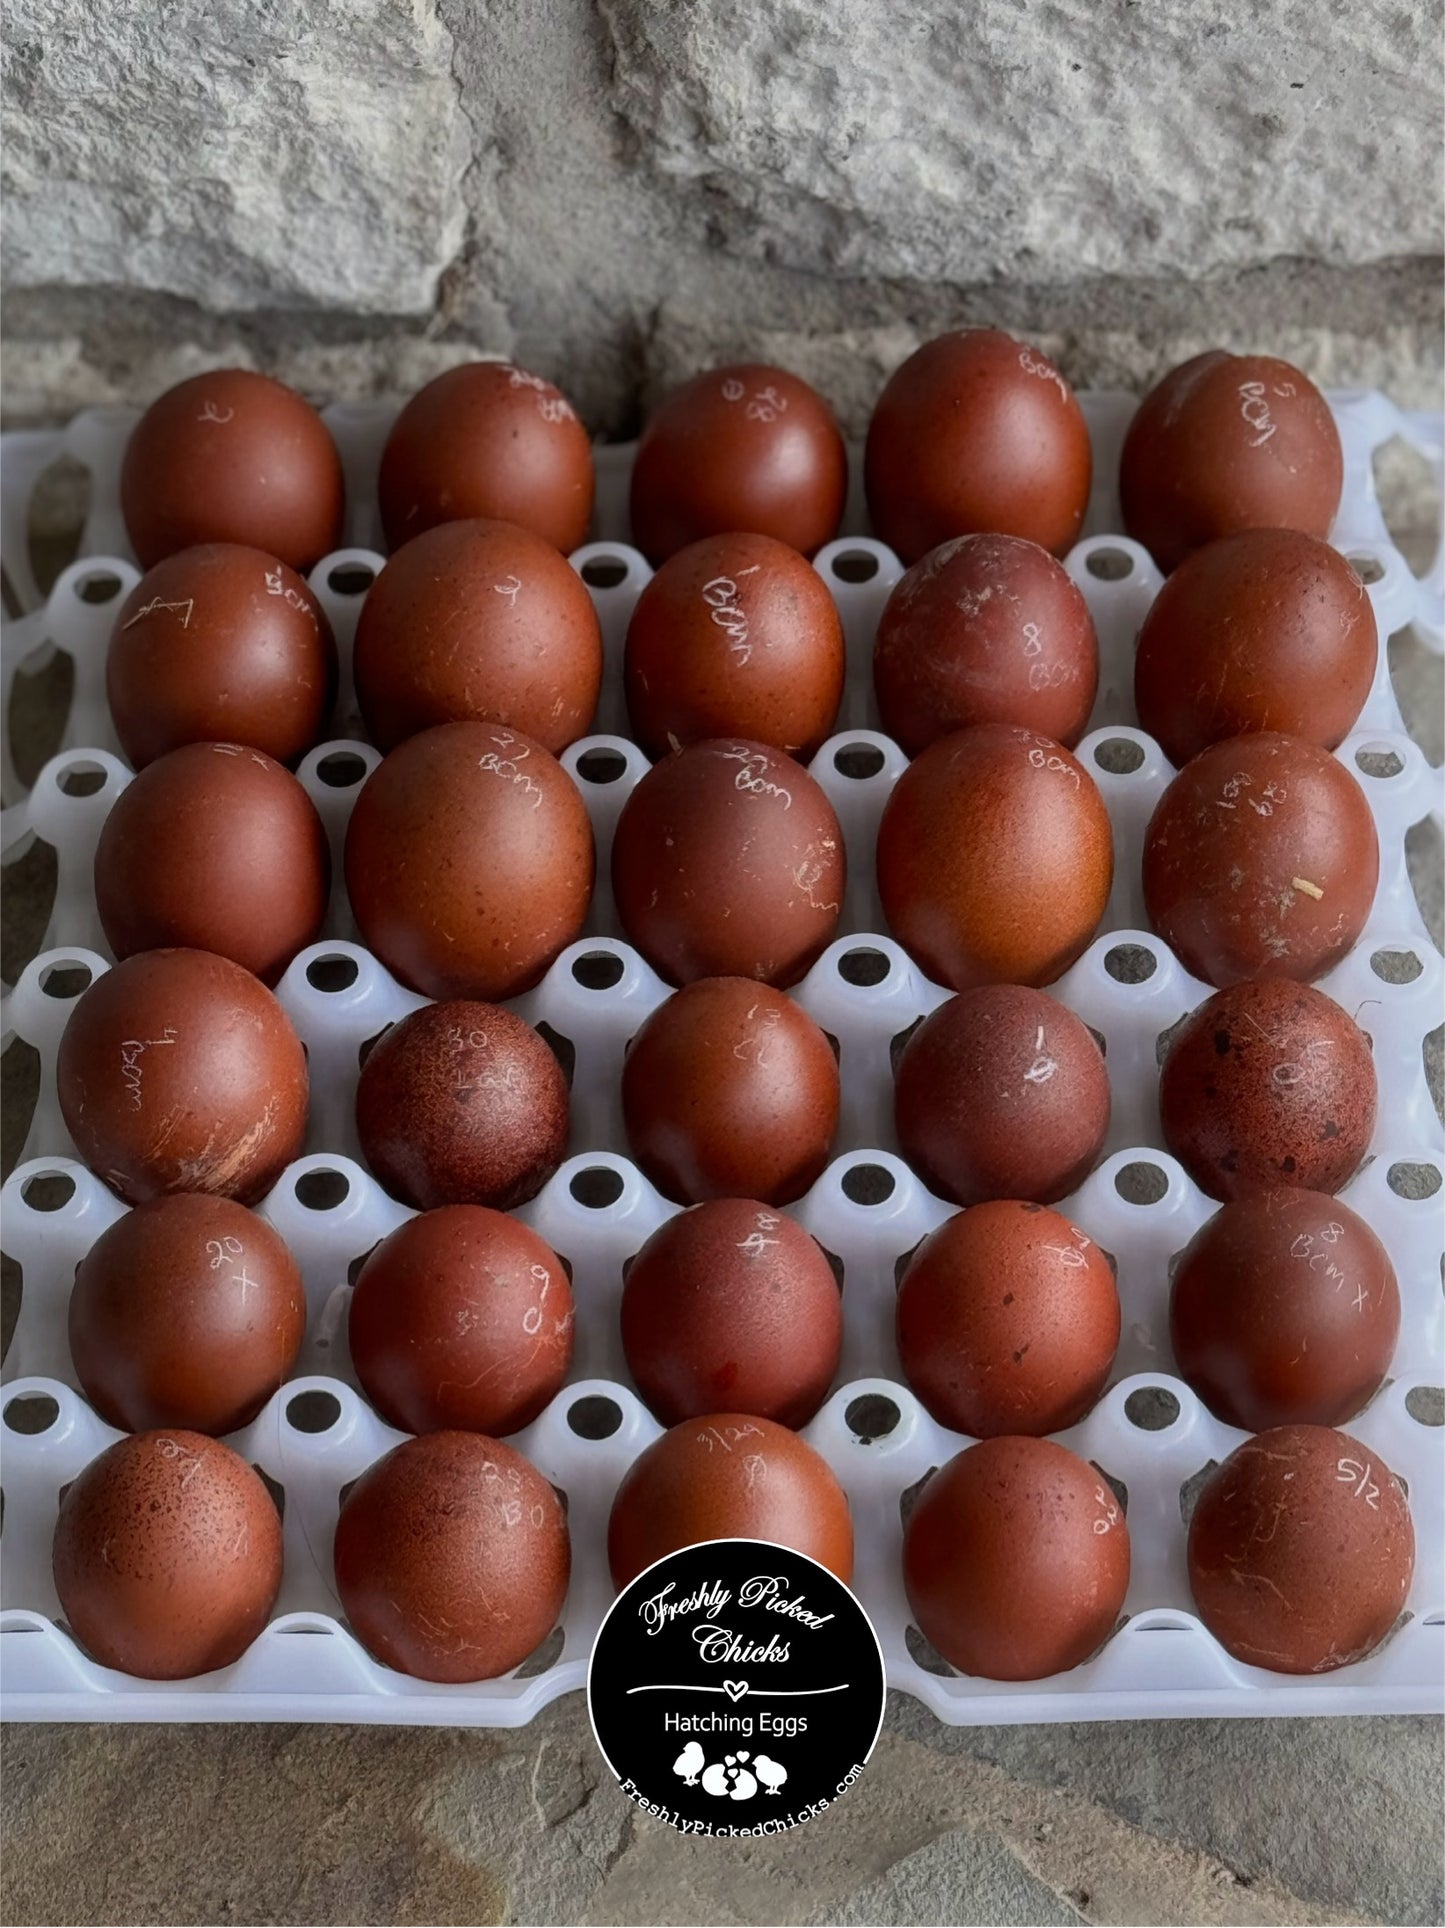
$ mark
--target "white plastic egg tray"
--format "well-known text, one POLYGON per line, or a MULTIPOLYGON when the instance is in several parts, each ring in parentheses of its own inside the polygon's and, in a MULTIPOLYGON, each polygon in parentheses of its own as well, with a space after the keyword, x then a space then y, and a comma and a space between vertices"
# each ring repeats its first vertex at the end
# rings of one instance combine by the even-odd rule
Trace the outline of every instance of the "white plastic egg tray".
MULTIPOLYGON (((1130 726, 1133 636, 1160 580, 1145 552, 1117 535, 1112 481, 1130 400, 1086 395, 1098 476, 1086 536, 1067 560, 1099 627, 1102 675, 1093 731, 1080 746, 1113 818, 1118 876, 1103 933, 1055 989, 1104 1040, 1114 1097, 1106 1159, 1064 1208, 1117 1260, 1124 1329, 1113 1382, 1094 1412, 1062 1437, 1125 1490, 1134 1561, 1123 1623, 1096 1657, 1067 1675, 1021 1686, 959 1677, 930 1655, 911 1626, 900 1577, 901 1501, 920 1479, 968 1442, 936 1426, 899 1380, 892 1320, 897 1262, 950 1213, 897 1158, 891 1120, 891 1041, 946 997, 882 934, 871 865, 876 822, 904 757, 871 722, 871 635, 900 563, 880 544, 850 532, 816 558, 843 615, 852 665, 839 731, 812 763, 844 825, 851 874, 841 933, 795 994, 840 1045, 843 1103, 836 1159, 793 1212, 842 1263, 845 1340, 838 1388, 806 1432, 848 1489, 857 1533, 856 1588, 881 1637, 890 1681, 952 1723, 1425 1710, 1439 1706, 1445 1663, 1445 1560, 1441 1439, 1425 1389, 1440 1384, 1445 1353, 1440 1197, 1411 1196, 1445 1169, 1421 1042, 1439 1018, 1445 967, 1425 932, 1405 870, 1405 831, 1440 810, 1440 779, 1403 731, 1384 658, 1358 732, 1339 751, 1375 811, 1382 851, 1380 889, 1362 943, 1323 983, 1371 1034, 1382 1092, 1372 1158, 1343 1195, 1386 1242, 1399 1276, 1403 1318, 1393 1379, 1350 1429, 1408 1483, 1419 1550, 1405 1618, 1382 1650, 1344 1671, 1313 1679, 1274 1675, 1231 1660, 1193 1615, 1185 1568, 1185 1506, 1196 1475, 1239 1443, 1173 1374, 1166 1324, 1170 1260, 1214 1208, 1160 1147, 1156 1094, 1159 1038, 1207 993, 1142 926, 1139 873, 1142 832, 1171 771, 1154 742, 1130 726)), ((25 1157, 3 1188, 3 1247, 23 1268, 23 1301, 6 1365, 0 1690, 6 1716, 27 1719, 302 1719, 515 1726, 583 1681, 591 1639, 612 1594, 605 1561, 606 1514, 623 1469, 660 1429, 628 1387, 616 1316, 624 1261, 672 1210, 627 1159, 617 1096, 624 1045, 667 989, 619 935, 606 878, 611 828, 646 760, 621 735, 593 735, 566 753, 597 830, 600 881, 588 932, 514 1008, 569 1041, 575 1053, 571 1157, 522 1215, 572 1264, 578 1316, 573 1382, 515 1442, 568 1497, 575 1569, 560 1636, 510 1677, 462 1688, 413 1681, 370 1660, 340 1618, 329 1559, 340 1491, 398 1439, 357 1393, 344 1338, 349 1269, 407 1214, 357 1164, 351 1105, 361 1045, 420 1002, 356 943, 343 892, 333 898, 329 936, 295 959, 279 991, 309 1049, 313 1086, 308 1150, 262 1205, 303 1266, 311 1317, 298 1375, 232 1443, 284 1492, 285 1578, 274 1621, 235 1666, 180 1685, 135 1681, 93 1664, 61 1625, 49 1554, 60 1489, 115 1437, 76 1391, 65 1332, 73 1266, 123 1206, 73 1158, 54 1095, 55 1050, 74 995, 108 965, 89 880, 97 833, 130 773, 117 755, 104 700, 103 659, 115 609, 138 575, 126 552, 115 487, 131 413, 82 414, 65 431, 4 440, 4 568, 28 612, 5 626, 5 687, 56 649, 73 659, 74 694, 62 750, 4 818, 7 855, 40 838, 55 848, 59 883, 46 943, 7 998, 3 1031, 39 1052, 42 1084, 25 1157), (90 468, 93 500, 81 554, 41 604, 26 560, 25 519, 34 480, 63 451, 90 468)), ((339 852, 348 811, 377 753, 355 738, 347 659, 363 589, 379 565, 370 482, 393 408, 338 406, 327 412, 348 466, 355 546, 322 561, 311 578, 335 625, 344 665, 337 739, 308 755, 300 771, 339 852)), ((1371 452, 1398 432, 1440 466, 1439 428, 1368 393, 1332 397, 1346 447, 1347 495, 1334 538, 1367 575, 1382 639, 1408 623, 1441 648, 1441 573, 1418 582, 1391 543, 1372 490, 1371 452)), ((624 729, 619 668, 627 618, 649 568, 624 542, 628 448, 599 449, 598 539, 572 558, 596 598, 610 663, 599 724, 624 729)))

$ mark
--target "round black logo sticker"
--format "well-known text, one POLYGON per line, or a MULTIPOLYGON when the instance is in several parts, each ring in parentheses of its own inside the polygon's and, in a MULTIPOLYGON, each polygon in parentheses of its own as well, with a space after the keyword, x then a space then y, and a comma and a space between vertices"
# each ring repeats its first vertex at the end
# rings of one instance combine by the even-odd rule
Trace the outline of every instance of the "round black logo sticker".
POLYGON ((886 1685, 881 1650, 870 1622, 851 1592, 827 1568, 790 1549, 757 1540, 719 1540, 687 1548, 651 1566, 619 1595, 599 1630, 588 1671, 588 1708, 599 1747, 623 1789, 639 1806, 684 1832, 735 1837, 783 1832, 822 1812, 860 1776, 881 1727, 886 1685))

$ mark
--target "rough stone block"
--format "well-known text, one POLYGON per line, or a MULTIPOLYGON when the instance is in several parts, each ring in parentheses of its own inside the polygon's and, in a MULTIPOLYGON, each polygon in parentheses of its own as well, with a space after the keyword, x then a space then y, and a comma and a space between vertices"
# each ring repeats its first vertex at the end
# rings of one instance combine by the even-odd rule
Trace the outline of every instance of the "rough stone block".
POLYGON ((165 291, 219 310, 330 307, 361 313, 427 313, 434 307, 438 278, 462 245, 467 136, 451 74, 452 40, 428 0, 304 0, 257 6, 246 0, 187 0, 172 6, 17 0, 6 12, 4 82, 6 98, 4 275, 10 286, 92 284, 165 291))
POLYGON ((1189 276, 1293 254, 1348 265, 1438 247, 1437 19, 1427 6, 1303 0, 1149 0, 1081 6, 1074 0, 889 1, 725 0, 702 8, 652 0, 600 0, 616 44, 616 103, 658 170, 695 185, 729 248, 832 275, 975 284, 1006 276, 1034 283, 1111 273, 1189 276))

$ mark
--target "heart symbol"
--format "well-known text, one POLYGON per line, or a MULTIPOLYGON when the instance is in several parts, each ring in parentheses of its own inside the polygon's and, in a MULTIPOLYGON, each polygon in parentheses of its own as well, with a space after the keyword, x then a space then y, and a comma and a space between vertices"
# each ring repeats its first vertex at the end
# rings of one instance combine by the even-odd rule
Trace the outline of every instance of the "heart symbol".
POLYGON ((722 1684, 725 1693, 735 1703, 743 1697, 748 1690, 748 1683, 744 1681, 733 1681, 725 1680, 722 1684))

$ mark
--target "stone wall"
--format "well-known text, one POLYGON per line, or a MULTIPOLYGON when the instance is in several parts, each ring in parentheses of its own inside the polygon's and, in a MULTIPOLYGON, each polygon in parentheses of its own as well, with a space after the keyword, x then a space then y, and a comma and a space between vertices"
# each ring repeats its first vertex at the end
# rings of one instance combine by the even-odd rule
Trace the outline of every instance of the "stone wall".
POLYGON ((10 420, 40 419, 89 400, 144 398, 198 363, 238 359, 276 370, 320 396, 406 387, 478 346, 506 351, 564 383, 598 430, 625 431, 655 386, 716 355, 763 354, 820 379, 856 425, 883 374, 920 336, 960 321, 995 319, 1040 337, 1079 380, 1136 384, 1207 342, 1274 346, 1327 380, 1380 382, 1410 401, 1430 401, 1441 356, 1438 5, 1406 0, 741 0, 168 0, 12 0, 5 23, 5 403, 10 420))

